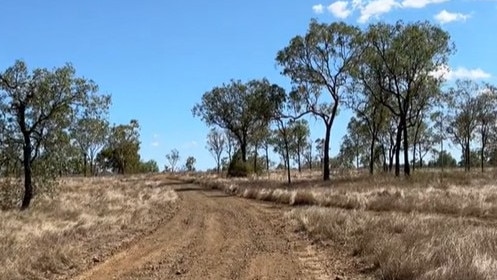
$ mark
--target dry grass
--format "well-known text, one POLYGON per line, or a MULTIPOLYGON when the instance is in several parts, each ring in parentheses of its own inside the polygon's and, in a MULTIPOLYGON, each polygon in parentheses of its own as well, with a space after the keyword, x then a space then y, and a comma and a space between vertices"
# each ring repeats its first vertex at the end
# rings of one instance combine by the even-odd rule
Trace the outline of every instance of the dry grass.
POLYGON ((435 213, 457 216, 491 219, 497 218, 497 186, 492 183, 496 180, 491 173, 482 175, 477 173, 466 174, 462 172, 446 173, 443 178, 438 173, 418 173, 409 180, 395 178, 391 176, 380 176, 354 175, 350 177, 336 177, 330 182, 322 182, 315 178, 310 180, 305 176, 292 185, 287 185, 281 181, 272 179, 227 179, 211 177, 194 179, 199 183, 209 188, 215 188, 223 190, 228 193, 251 199, 270 201, 292 205, 302 205, 332 207, 347 209, 368 210, 381 212, 388 211, 435 213))
POLYGON ((408 279, 486 279, 495 279, 497 272, 497 229, 494 224, 479 223, 469 220, 443 217, 436 215, 427 215, 396 213, 378 213, 367 211, 350 211, 339 209, 316 207, 301 209, 294 209, 287 215, 296 223, 299 228, 308 232, 317 239, 324 240, 331 240, 336 245, 347 249, 355 255, 362 258, 364 268, 373 272, 377 279, 403 280, 408 279))
POLYGON ((315 239, 332 243, 335 248, 342 248, 355 258, 363 272, 377 279, 393 280, 416 279, 437 280, 460 279, 497 279, 497 189, 495 173, 466 173, 454 170, 449 173, 442 174, 438 172, 420 172, 408 179, 400 179, 387 175, 371 177, 363 174, 353 173, 334 177, 331 182, 323 182, 314 174, 297 177, 292 185, 286 185, 283 178, 258 179, 244 179, 196 178, 197 183, 243 197, 305 207, 296 207, 287 215, 298 228, 311 234, 315 239))
POLYGON ((153 229, 160 220, 172 214, 177 195, 171 188, 164 186, 165 178, 153 177, 112 178, 87 179, 79 178, 62 180, 58 194, 54 199, 42 198, 36 199, 32 207, 27 211, 12 210, 0 212, 0 275, 0 279, 66 279, 89 266, 95 260, 101 261, 139 235, 153 229))

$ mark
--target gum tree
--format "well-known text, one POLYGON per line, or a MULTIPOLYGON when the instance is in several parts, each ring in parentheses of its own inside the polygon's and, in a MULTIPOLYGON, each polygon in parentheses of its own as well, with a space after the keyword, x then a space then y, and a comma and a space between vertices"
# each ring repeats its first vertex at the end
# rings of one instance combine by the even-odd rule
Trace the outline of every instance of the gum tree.
MULTIPOLYGON (((46 152, 61 144, 59 136, 64 134, 82 111, 89 106, 90 102, 97 96, 98 87, 93 81, 78 77, 73 66, 69 64, 50 70, 43 68, 29 71, 26 64, 21 61, 16 61, 14 65, 6 69, 0 76, 0 91, 2 99, 0 105, 5 116, 8 135, 7 141, 13 146, 19 147, 22 151, 22 161, 24 177, 24 194, 21 206, 22 210, 28 208, 35 192, 33 177, 33 167, 41 158, 52 167, 54 163, 47 160, 51 154, 46 152)), ((48 170, 54 170, 49 167, 41 176, 48 176, 48 170)))
POLYGON ((322 121, 325 127, 323 163, 323 177, 325 181, 330 179, 330 157, 329 152, 331 137, 331 130, 338 112, 339 107, 344 97, 344 89, 350 77, 349 72, 361 51, 359 38, 360 30, 356 27, 341 23, 325 24, 312 20, 305 35, 299 35, 291 39, 288 46, 278 52, 276 59, 277 63, 283 68, 282 74, 289 77, 297 89, 294 93, 295 100, 299 101, 302 111, 310 113, 322 121))

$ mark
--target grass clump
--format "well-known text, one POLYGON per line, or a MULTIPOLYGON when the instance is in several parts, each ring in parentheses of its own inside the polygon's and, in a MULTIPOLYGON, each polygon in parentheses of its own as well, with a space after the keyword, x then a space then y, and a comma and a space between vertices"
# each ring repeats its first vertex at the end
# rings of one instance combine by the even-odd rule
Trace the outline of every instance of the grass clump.
POLYGON ((409 279, 431 279, 436 280, 463 279, 487 280, 494 279, 497 274, 497 229, 484 223, 479 224, 469 220, 427 215, 396 213, 384 213, 380 214, 368 211, 351 211, 318 207, 311 207, 303 209, 294 209, 288 215, 297 225, 300 229, 308 232, 317 239, 328 240, 345 247, 353 254, 361 258, 368 268, 372 269, 376 279, 404 280, 409 279))

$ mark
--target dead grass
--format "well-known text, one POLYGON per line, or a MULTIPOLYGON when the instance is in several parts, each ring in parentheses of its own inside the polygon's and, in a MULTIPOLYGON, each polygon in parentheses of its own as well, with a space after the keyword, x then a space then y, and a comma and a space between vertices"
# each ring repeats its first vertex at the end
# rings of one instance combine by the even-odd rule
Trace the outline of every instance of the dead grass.
POLYGON ((255 199, 275 202, 292 205, 312 205, 347 209, 368 210, 381 212, 388 211, 435 213, 458 216, 492 219, 497 218, 497 185, 492 184, 495 179, 492 174, 484 174, 474 173, 466 174, 467 178, 463 177, 466 173, 460 172, 454 172, 454 174, 442 174, 424 172, 418 173, 408 180, 395 178, 389 175, 381 176, 354 175, 348 178, 344 177, 335 178, 330 182, 322 182, 315 178, 311 179, 302 179, 291 185, 287 185, 281 181, 264 179, 228 179, 211 177, 194 179, 194 181, 207 187, 223 190, 227 193, 250 199, 255 199))
POLYGON ((150 177, 108 178, 91 179, 77 178, 61 180, 59 195, 52 199, 38 197, 28 211, 11 210, 0 212, 0 275, 0 279, 67 279, 91 265, 95 260, 102 261, 116 250, 141 234, 154 228, 160 220, 173 214, 174 206, 173 201, 177 199, 177 195, 170 187, 164 186, 164 178, 150 177))
POLYGON ((389 175, 375 176, 354 173, 336 176, 329 182, 321 182, 317 176, 302 176, 294 179, 295 183, 289 186, 285 184, 283 179, 247 179, 197 178, 195 182, 246 198, 262 200, 297 206, 307 206, 295 208, 287 215, 298 229, 309 233, 314 238, 323 242, 330 242, 334 247, 346 250, 365 274, 372 275, 375 279, 396 280, 414 279, 435 280, 464 279, 472 280, 497 279, 497 189, 495 172, 479 173, 466 173, 454 170, 448 173, 430 172, 420 172, 408 179, 399 179, 389 175))
POLYGON ((348 249, 352 254, 362 258, 362 265, 364 270, 371 270, 377 279, 441 279, 486 279, 495 279, 497 272, 497 230, 494 224, 477 223, 464 219, 449 218, 441 216, 398 213, 378 213, 360 210, 349 211, 342 209, 316 207, 293 209, 288 215, 300 229, 308 232, 317 239, 324 240, 331 240, 334 244, 348 249))

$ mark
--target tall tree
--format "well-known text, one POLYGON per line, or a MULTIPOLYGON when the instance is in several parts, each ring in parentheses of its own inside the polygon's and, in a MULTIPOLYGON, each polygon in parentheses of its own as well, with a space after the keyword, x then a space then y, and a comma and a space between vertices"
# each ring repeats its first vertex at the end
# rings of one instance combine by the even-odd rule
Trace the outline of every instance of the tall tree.
POLYGON ((196 161, 195 157, 191 156, 189 156, 186 160, 185 166, 187 171, 188 171, 190 172, 195 171, 195 165, 196 161))
POLYGON ((497 116, 497 90, 494 86, 487 84, 476 98, 477 114, 477 131, 480 137, 480 149, 481 171, 484 172, 485 164, 487 156, 486 155, 486 149, 490 139, 496 131, 496 124, 495 120, 497 116))
POLYGON ((364 35, 363 42, 364 52, 360 59, 361 63, 354 73, 355 78, 360 80, 364 87, 370 88, 369 93, 379 102, 388 108, 392 115, 398 118, 395 155, 396 161, 395 174, 400 175, 400 149, 402 144, 404 163, 404 175, 410 175, 408 127, 409 117, 413 115, 413 105, 416 100, 423 100, 414 108, 419 112, 425 110, 423 106, 436 99, 436 92, 427 91, 426 85, 439 85, 443 79, 433 74, 447 64, 448 58, 454 49, 451 43, 449 34, 438 27, 428 22, 417 22, 406 24, 399 20, 396 24, 379 23, 370 25, 364 35))
POLYGON ((45 69, 35 69, 30 73, 25 63, 17 60, 14 65, 6 69, 4 73, 0 74, 1 107, 6 117, 9 142, 22 147, 22 160, 24 176, 24 195, 21 206, 23 210, 28 208, 34 195, 33 180, 33 164, 36 163, 43 151, 47 149, 49 145, 58 145, 55 140, 60 132, 68 129, 80 111, 85 109, 92 98, 97 95, 98 88, 93 81, 82 78, 76 77, 76 72, 72 65, 68 64, 62 67, 51 70, 45 69))
POLYGON ((175 170, 175 168, 180 159, 179 152, 177 149, 172 149, 169 154, 166 155, 166 159, 167 159, 170 165, 171 171, 174 172, 175 170))
POLYGON ((282 89, 276 85, 271 85, 266 78, 261 80, 252 80, 246 83, 232 80, 229 84, 223 84, 222 86, 214 88, 203 95, 201 103, 195 105, 192 110, 194 116, 200 117, 208 126, 216 125, 231 132, 238 142, 240 148, 242 161, 246 164, 247 158, 247 150, 251 135, 259 129, 268 125, 272 118, 276 107, 280 106, 274 102, 280 102, 282 93, 282 89))
POLYGON ((308 139, 310 135, 310 131, 308 123, 306 120, 298 120, 291 123, 290 130, 291 137, 292 141, 291 146, 292 153, 297 163, 298 171, 301 172, 302 160, 304 156, 305 151, 308 139))
POLYGON ((101 150, 97 156, 97 160, 102 168, 107 169, 111 169, 119 174, 134 173, 139 172, 140 166, 140 162, 139 149, 140 145, 139 136, 139 124, 137 120, 131 120, 129 124, 114 125, 110 130, 108 139, 105 147, 101 150))
POLYGON ((86 118, 79 119, 71 129, 71 136, 79 148, 82 155, 83 163, 84 175, 87 176, 87 164, 90 163, 90 173, 94 175, 94 161, 98 152, 106 143, 109 132, 109 125, 107 120, 99 117, 90 118, 86 118))
POLYGON ((225 134, 221 131, 217 129, 213 128, 214 129, 211 129, 207 137, 207 148, 211 154, 214 158, 216 162, 217 169, 217 173, 220 173, 221 165, 221 157, 223 153, 224 149, 226 145, 226 141, 225 134))
POLYGON ((303 112, 309 112, 322 120, 325 127, 323 164, 323 177, 325 181, 330 179, 330 159, 329 152, 331 137, 331 130, 341 102, 344 96, 344 87, 349 79, 350 71, 361 51, 359 38, 360 32, 358 28, 342 23, 321 24, 312 19, 306 35, 293 37, 288 46, 278 52, 276 60, 279 65, 283 67, 283 74, 289 77, 298 90, 294 92, 296 98, 302 105, 303 112))
POLYGON ((450 124, 447 128, 447 132, 451 135, 453 143, 460 146, 461 148, 463 163, 466 171, 469 171, 471 167, 471 143, 473 139, 473 135, 478 126, 478 102, 476 96, 480 90, 479 85, 473 81, 469 80, 457 80, 455 86, 450 89, 448 93, 448 101, 450 124))

